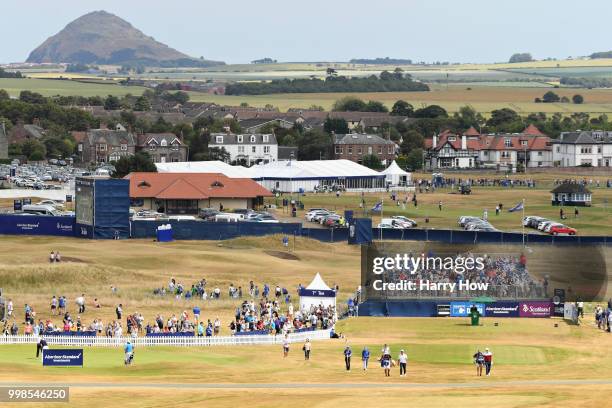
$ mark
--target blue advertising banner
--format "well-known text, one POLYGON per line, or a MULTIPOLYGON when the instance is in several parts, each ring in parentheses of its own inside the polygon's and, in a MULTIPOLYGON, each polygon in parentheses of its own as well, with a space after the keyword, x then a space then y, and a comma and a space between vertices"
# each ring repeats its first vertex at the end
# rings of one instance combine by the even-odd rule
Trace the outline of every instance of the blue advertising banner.
POLYGON ((0 215, 0 234, 9 235, 41 235, 64 236, 75 236, 75 218, 67 216, 53 217, 55 216, 17 215, 8 214, 6 215, 0 215))
POLYGON ((486 304, 485 309, 485 315, 488 317, 519 317, 520 314, 519 309, 519 302, 494 302, 496 303, 486 304))
POLYGON ((476 306, 477 309, 481 316, 485 316, 485 305, 480 303, 473 303, 465 301, 466 302, 451 302, 451 306, 450 315, 452 317, 465 317, 469 316, 471 306, 476 306))
POLYGON ((44 349, 43 352, 43 366, 83 366, 83 349, 44 349))
POLYGON ((13 210, 17 212, 22 210, 22 201, 19 199, 15 199, 14 201, 14 205, 13 210))

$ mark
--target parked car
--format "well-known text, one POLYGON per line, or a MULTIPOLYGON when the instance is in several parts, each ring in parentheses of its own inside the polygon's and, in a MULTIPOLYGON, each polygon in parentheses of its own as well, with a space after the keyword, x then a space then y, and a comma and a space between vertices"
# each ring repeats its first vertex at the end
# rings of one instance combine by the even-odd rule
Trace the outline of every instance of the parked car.
POLYGON ((251 220, 258 222, 267 223, 279 223, 279 221, 270 214, 266 213, 263 213, 259 215, 251 220))
POLYGON ((554 227, 564 227, 564 225, 560 223, 552 222, 550 223, 549 223, 544 227, 543 232, 550 233, 551 233, 551 229, 554 227))
POLYGON ((576 235, 577 231, 576 229, 563 225, 554 225, 550 228, 549 233, 552 235, 569 235, 571 236, 576 235))
POLYGON ((198 219, 194 216, 188 215, 171 215, 167 217, 169 220, 180 221, 195 221, 198 219))
POLYGON ((319 210, 314 210, 310 211, 305 215, 305 219, 308 221, 313 222, 315 221, 315 217, 319 216, 323 216, 331 214, 330 212, 324 209, 317 209, 319 210))
POLYGON ((410 227, 415 227, 418 225, 416 221, 407 217, 403 216, 392 216, 391 219, 402 221, 408 224, 409 224, 410 227))
POLYGON ((541 231, 545 231, 546 228, 551 224, 555 223, 554 221, 546 220, 547 221, 543 221, 538 224, 537 229, 541 231))
POLYGON ((32 205, 24 205, 22 208, 22 212, 28 214, 36 215, 55 216, 60 216, 61 212, 57 210, 54 206, 48 205, 40 205, 34 204, 32 205))
POLYGON ((220 213, 216 215, 215 214, 214 221, 217 222, 234 222, 243 221, 245 218, 243 214, 227 213, 220 213))
POLYGON ((540 222, 549 221, 548 219, 542 217, 534 216, 525 216, 523 220, 523 226, 533 228, 537 228, 540 222))
POLYGON ((460 218, 459 216, 458 222, 459 226, 464 227, 469 222, 473 221, 482 220, 478 217, 472 216, 461 216, 460 218))
POLYGON ((199 213, 199 217, 205 221, 209 221, 213 220, 216 215, 220 213, 218 210, 210 208, 203 208, 205 209, 200 209, 199 213))
POLYGON ((379 223, 377 226, 377 228, 388 229, 398 229, 392 225, 393 224, 385 223, 379 223))

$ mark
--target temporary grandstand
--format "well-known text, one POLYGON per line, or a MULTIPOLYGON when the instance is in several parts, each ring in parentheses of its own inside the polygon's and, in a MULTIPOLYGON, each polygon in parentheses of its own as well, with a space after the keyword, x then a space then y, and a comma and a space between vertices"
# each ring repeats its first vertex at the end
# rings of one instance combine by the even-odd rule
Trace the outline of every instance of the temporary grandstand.
POLYGON ((347 190, 359 191, 385 189, 385 175, 349 160, 315 160, 313 161, 297 161, 275 162, 255 166, 248 168, 241 166, 233 166, 219 161, 195 162, 157 163, 158 172, 203 173, 221 173, 231 178, 251 178, 267 189, 283 192, 311 192, 324 187, 341 187, 347 190))

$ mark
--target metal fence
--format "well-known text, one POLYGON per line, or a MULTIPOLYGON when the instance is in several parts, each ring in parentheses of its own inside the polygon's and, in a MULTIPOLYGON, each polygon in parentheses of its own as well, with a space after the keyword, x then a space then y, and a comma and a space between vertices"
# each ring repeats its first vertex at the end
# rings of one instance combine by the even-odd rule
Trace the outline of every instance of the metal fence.
MULTIPOLYGON (((57 345, 75 347, 122 347, 128 340, 136 347, 165 346, 191 347, 258 345, 271 345, 282 344, 285 336, 280 335, 252 335, 207 337, 167 336, 132 337, 128 336, 120 337, 110 337, 94 336, 90 337, 53 335, 40 337, 31 335, 0 336, 0 345, 37 344, 41 337, 50 345, 57 345)), ((315 330, 288 334, 289 343, 301 343, 307 339, 314 340, 324 340, 330 338, 330 330, 315 330)))

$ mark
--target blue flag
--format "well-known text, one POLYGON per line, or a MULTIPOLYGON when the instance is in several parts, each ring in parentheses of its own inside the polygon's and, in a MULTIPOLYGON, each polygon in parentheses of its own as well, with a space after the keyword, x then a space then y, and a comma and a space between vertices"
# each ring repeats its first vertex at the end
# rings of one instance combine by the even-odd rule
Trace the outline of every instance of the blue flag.
POLYGON ((371 209, 374 212, 381 212, 383 208, 383 203, 382 201, 378 203, 371 209))
POLYGON ((511 212, 522 211, 524 207, 524 202, 521 201, 521 202, 514 207, 509 209, 508 212, 511 212))

